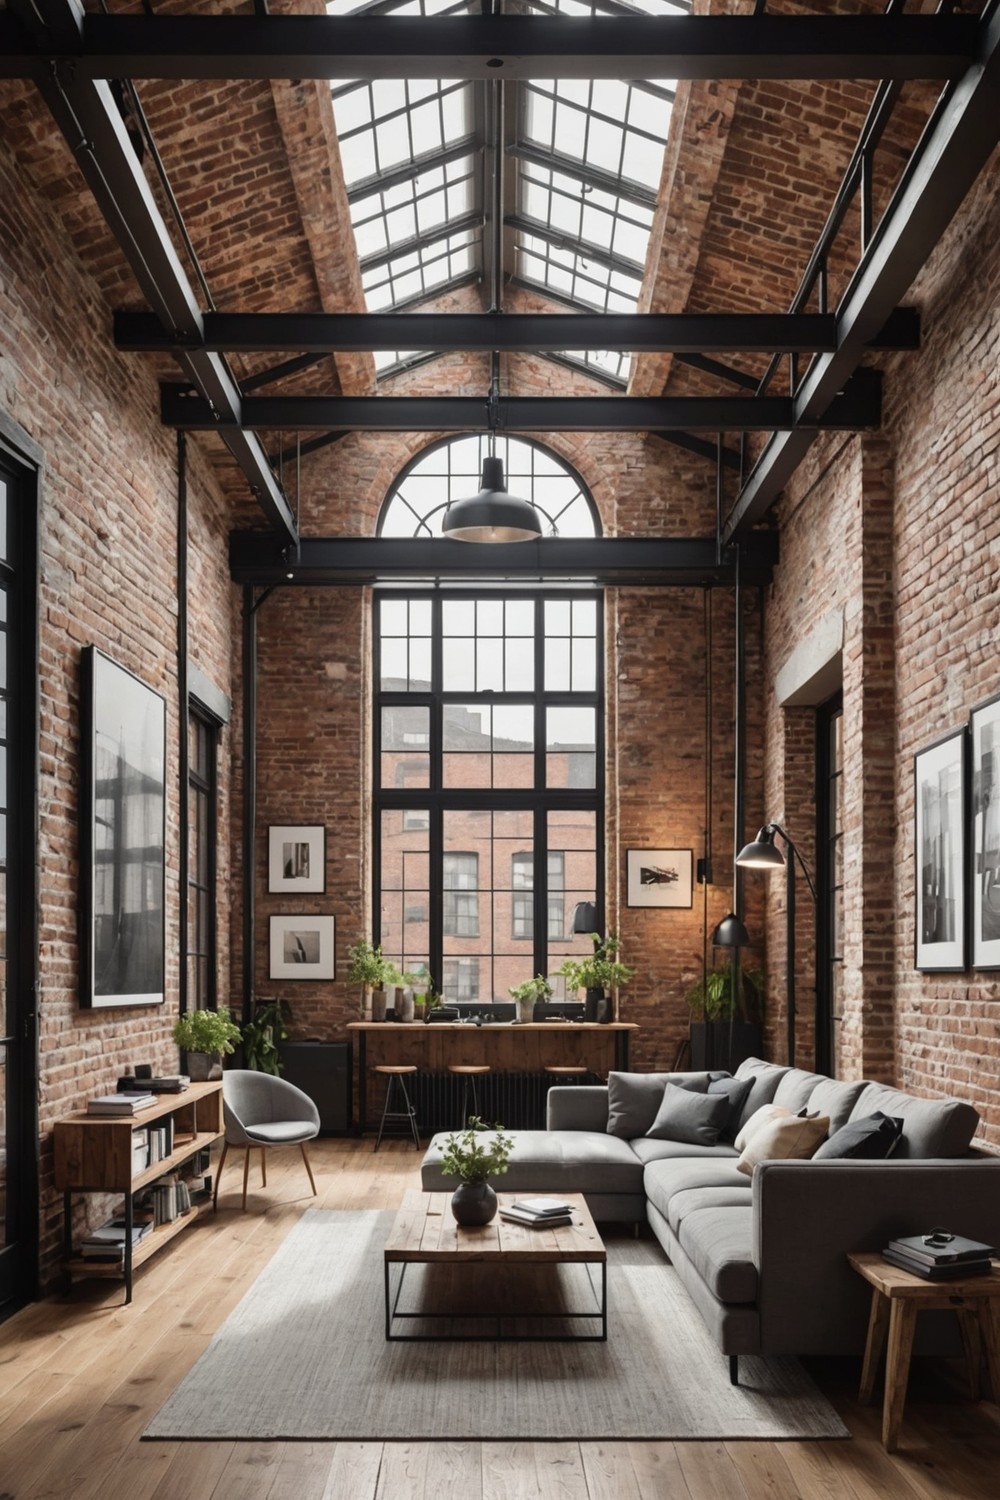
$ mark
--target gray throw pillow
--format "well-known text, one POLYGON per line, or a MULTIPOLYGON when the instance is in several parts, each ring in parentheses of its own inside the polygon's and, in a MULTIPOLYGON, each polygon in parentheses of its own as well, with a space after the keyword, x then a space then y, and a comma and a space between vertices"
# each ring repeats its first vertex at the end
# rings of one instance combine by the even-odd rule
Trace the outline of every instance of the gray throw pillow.
POLYGON ((898 1144, 904 1125, 902 1118, 888 1116, 881 1112, 876 1112, 871 1116, 847 1123, 822 1143, 814 1155, 813 1160, 826 1159, 854 1159, 883 1160, 890 1156, 898 1144))
POLYGON ((653 1124, 646 1132, 647 1137, 709 1147, 715 1145, 730 1113, 730 1101, 728 1095, 722 1094, 713 1095, 696 1093, 669 1083, 664 1088, 662 1101, 653 1124))
POLYGON ((665 1085, 670 1082, 683 1089, 704 1093, 708 1082, 707 1074, 629 1073, 611 1071, 608 1076, 608 1113, 607 1132, 622 1139, 631 1140, 645 1135, 655 1118, 663 1097, 665 1085))
POLYGON ((710 1081, 707 1092, 709 1096, 725 1096, 729 1103, 729 1114, 720 1131, 720 1138, 727 1141, 734 1141, 744 1105, 753 1087, 753 1079, 737 1079, 730 1076, 710 1081))

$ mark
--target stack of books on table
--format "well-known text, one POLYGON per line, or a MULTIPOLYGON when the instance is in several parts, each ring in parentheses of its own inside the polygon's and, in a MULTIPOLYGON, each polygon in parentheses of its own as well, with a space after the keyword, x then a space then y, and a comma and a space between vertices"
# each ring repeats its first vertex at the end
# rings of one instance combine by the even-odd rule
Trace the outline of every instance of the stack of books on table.
POLYGON ((138 1079, 131 1075, 124 1076, 118 1080, 117 1088, 119 1092, 132 1093, 138 1090, 158 1094, 183 1092, 190 1086, 190 1079, 188 1075, 177 1074, 138 1079))
POLYGON ((894 1265, 930 1280, 954 1280, 991 1273, 991 1259, 997 1252, 994 1247, 961 1236, 939 1233, 891 1240, 882 1253, 884 1259, 894 1265))
MULTIPOLYGON (((84 1259, 117 1264, 124 1264, 127 1233, 124 1218, 117 1218, 110 1221, 82 1241, 80 1248, 84 1259)), ((133 1224, 131 1235, 133 1249, 153 1228, 153 1219, 136 1219, 133 1224)))
POLYGON ((500 1209, 500 1216, 508 1221, 539 1228, 550 1228, 572 1224, 572 1205, 564 1200, 550 1197, 523 1197, 516 1200, 500 1209))
POLYGON ((156 1095, 150 1092, 121 1093, 92 1098, 88 1103, 87 1110, 88 1115, 119 1117, 131 1116, 157 1102, 156 1095))

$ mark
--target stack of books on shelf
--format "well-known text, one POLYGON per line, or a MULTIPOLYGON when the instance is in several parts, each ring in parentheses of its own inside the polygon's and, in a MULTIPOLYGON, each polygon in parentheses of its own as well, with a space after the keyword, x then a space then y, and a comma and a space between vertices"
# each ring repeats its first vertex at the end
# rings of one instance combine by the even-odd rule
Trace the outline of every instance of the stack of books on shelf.
POLYGON ((882 1253, 884 1259, 890 1263, 926 1279, 947 1281, 988 1274, 992 1269, 991 1258, 997 1254, 996 1249, 986 1244, 942 1231, 891 1240, 882 1253))
POLYGON ((168 1223, 189 1212, 191 1208, 189 1185, 175 1174, 169 1174, 154 1184, 150 1190, 150 1198, 154 1220, 157 1225, 168 1223))
POLYGON ((146 1128, 141 1125, 132 1129, 132 1176, 137 1175, 146 1169, 150 1162, 149 1145, 149 1137, 146 1128))
POLYGON ((500 1216, 505 1220, 538 1228, 550 1228, 572 1224, 572 1205, 564 1200, 550 1197, 523 1197, 516 1200, 500 1209, 500 1216))
MULTIPOLYGON (((84 1259, 114 1264, 124 1264, 127 1232, 124 1218, 115 1218, 95 1231, 81 1242, 80 1250, 84 1259)), ((137 1216, 134 1221, 131 1236, 133 1249, 154 1228, 152 1218, 137 1216)))
POLYGON ((172 1117, 168 1117, 162 1122, 148 1128, 149 1165, 151 1165, 163 1160, 170 1155, 174 1148, 174 1123, 172 1117))
POLYGON ((152 1092, 117 1092, 113 1094, 96 1097, 90 1100, 87 1107, 87 1114, 95 1116, 126 1117, 134 1114, 156 1103, 156 1097, 152 1092))

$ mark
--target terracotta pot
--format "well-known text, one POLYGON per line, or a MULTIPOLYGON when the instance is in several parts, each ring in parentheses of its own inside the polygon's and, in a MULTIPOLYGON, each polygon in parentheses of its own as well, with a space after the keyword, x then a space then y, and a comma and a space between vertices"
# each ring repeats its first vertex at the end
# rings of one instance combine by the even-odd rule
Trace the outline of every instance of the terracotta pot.
POLYGON ((465 1227, 478 1227, 490 1223, 496 1214, 498 1206, 497 1194, 486 1180, 462 1182, 452 1195, 451 1205, 453 1216, 459 1225, 465 1227))

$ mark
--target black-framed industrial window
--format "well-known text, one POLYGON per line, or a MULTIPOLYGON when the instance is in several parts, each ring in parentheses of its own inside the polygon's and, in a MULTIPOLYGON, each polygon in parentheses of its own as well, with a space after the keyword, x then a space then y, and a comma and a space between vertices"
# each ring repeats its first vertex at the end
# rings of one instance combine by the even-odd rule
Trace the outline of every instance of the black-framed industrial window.
POLYGON ((186 963, 188 1008, 214 1008, 217 1003, 217 927, 215 901, 217 862, 217 761, 220 726, 215 718, 193 701, 189 706, 188 729, 188 907, 186 963))
POLYGON ((376 592, 374 607, 374 931, 384 950, 406 973, 426 967, 448 1000, 505 1001, 510 988, 537 973, 549 974, 559 995, 564 985, 557 972, 565 957, 589 951, 589 937, 570 934, 575 902, 600 899, 603 881, 603 599, 599 591, 426 590, 376 592))
POLYGON ((818 897, 816 993, 816 1066, 820 1071, 833 1075, 837 1065, 837 1026, 842 1014, 844 965, 843 961, 844 847, 843 816, 843 696, 838 693, 817 709, 817 889, 818 897))

